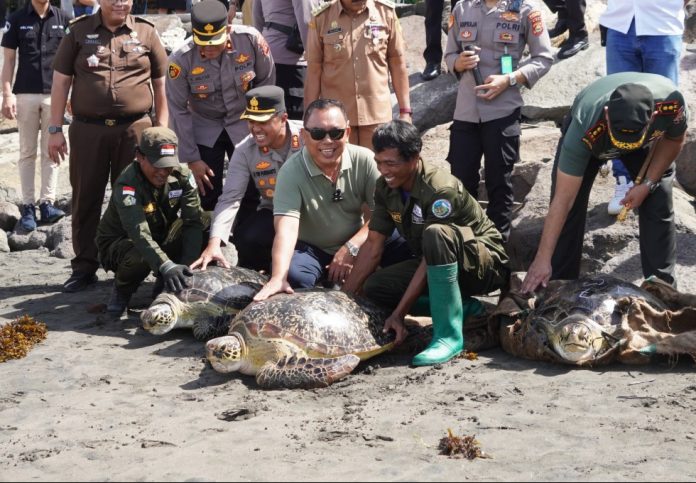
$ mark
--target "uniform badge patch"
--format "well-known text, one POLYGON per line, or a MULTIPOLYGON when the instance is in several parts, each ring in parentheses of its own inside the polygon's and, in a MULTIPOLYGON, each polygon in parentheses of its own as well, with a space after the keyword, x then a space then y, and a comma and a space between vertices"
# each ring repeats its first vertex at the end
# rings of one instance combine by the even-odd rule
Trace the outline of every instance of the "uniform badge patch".
POLYGON ((126 195, 134 196, 135 194, 135 188, 133 187, 128 186, 124 186, 122 192, 123 196, 128 196, 126 195))
POLYGON ((131 206, 135 205, 136 201, 135 197, 131 195, 128 195, 123 198, 123 204, 126 206, 131 206))
POLYGON ((450 14, 448 18, 448 28, 450 29, 453 27, 455 19, 454 20, 454 15, 450 14))
POLYGON ((414 206, 412 212, 412 223, 417 224, 423 224, 424 220, 422 212, 422 208, 417 204, 414 204, 414 206))
POLYGON ((657 111, 657 115, 673 115, 678 111, 679 105, 678 101, 665 101, 661 102, 655 102, 655 110, 657 111))
POLYGON ((273 198, 274 194, 274 190, 269 188, 270 189, 265 190, 265 194, 267 198, 273 198))
POLYGON ((181 73, 181 67, 175 63, 171 62, 170 63, 168 67, 168 74, 171 79, 175 79, 178 78, 181 73))
POLYGON ((432 205, 431 210, 434 216, 438 218, 445 218, 452 213, 452 206, 449 200, 443 199, 439 199, 434 201, 432 205))
POLYGON ((146 214, 154 213, 156 210, 156 205, 152 202, 151 202, 146 205, 145 205, 143 209, 146 214))
POLYGON ((513 35, 508 32, 503 32, 499 34, 499 40, 504 41, 512 41, 513 39, 513 35))
POLYGON ((400 224, 402 220, 400 212, 397 212, 389 211, 389 214, 394 222, 400 224))
POLYGON ((253 71, 248 71, 241 74, 240 79, 242 83, 242 90, 246 92, 249 89, 250 83, 255 77, 255 72, 253 71))
POLYGON ((504 20, 512 22, 519 21, 519 16, 517 13, 510 11, 506 11, 501 14, 501 18, 504 20))
POLYGON ((465 30, 461 32, 461 38, 464 39, 468 39, 472 37, 472 32, 468 30, 465 30))
POLYGON ((255 165, 255 169, 259 170, 263 170, 266 169, 271 166, 271 163, 267 161, 261 161, 255 165))
POLYGON ((208 90, 209 86, 205 84, 202 84, 195 86, 195 90, 198 91, 204 91, 208 90))
POLYGON ((170 199, 174 198, 178 198, 182 196, 183 190, 184 189, 177 189, 169 192, 168 196, 170 199))
POLYGON ((597 123, 585 132, 585 136, 581 139, 591 149, 597 141, 601 135, 605 133, 606 127, 604 121, 598 121, 597 123))
POLYGON ((205 68, 200 66, 197 66, 191 70, 191 74, 194 75, 199 75, 205 72, 205 68))
POLYGON ((271 186, 275 186, 276 182, 276 179, 273 177, 272 177, 268 179, 268 181, 271 186))
POLYGON ((533 10, 528 16, 528 19, 531 24, 531 30, 534 36, 539 36, 543 33, 544 29, 542 17, 541 12, 537 10, 533 10))
POLYGON ((235 62, 239 64, 243 64, 247 62, 249 59, 249 55, 245 55, 244 53, 240 53, 238 57, 235 60, 235 62))

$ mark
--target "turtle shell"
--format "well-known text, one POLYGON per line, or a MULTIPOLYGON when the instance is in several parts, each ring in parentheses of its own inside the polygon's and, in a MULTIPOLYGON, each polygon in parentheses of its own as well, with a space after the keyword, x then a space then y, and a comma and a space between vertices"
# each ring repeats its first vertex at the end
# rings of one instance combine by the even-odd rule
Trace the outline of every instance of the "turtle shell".
POLYGON ((252 347, 255 339, 281 339, 293 343, 310 357, 336 357, 347 354, 369 357, 370 353, 379 350, 394 339, 393 331, 385 335, 382 330, 388 311, 361 297, 352 296, 340 291, 332 290, 312 289, 305 291, 297 291, 293 294, 278 294, 264 301, 252 303, 239 313, 232 323, 230 333, 237 332, 243 335, 247 344, 252 347))

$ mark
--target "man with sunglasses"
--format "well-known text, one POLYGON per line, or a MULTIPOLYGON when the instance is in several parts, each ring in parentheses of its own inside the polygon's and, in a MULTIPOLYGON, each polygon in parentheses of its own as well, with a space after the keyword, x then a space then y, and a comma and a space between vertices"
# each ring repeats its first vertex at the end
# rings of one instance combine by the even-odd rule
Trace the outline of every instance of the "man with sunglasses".
POLYGON ((417 129, 410 123, 396 120, 378 127, 373 137, 376 162, 381 176, 377 182, 375 193, 375 207, 369 223, 369 234, 342 289, 347 292, 357 292, 361 287, 366 296, 394 310, 384 325, 384 331, 395 330, 397 344, 403 341, 407 333, 403 320, 427 286, 433 326, 433 338, 428 348, 413 359, 413 364, 420 366, 446 362, 464 350, 463 324, 468 316, 480 313, 483 304, 471 295, 484 294, 505 286, 509 277, 508 258, 504 248, 502 235, 458 179, 446 171, 434 168, 421 159, 422 140, 417 129), (375 271, 385 249, 385 241, 395 228, 404 237, 417 257, 375 271))
MULTIPOLYGON (((272 252, 272 275, 269 281, 256 296, 254 300, 263 300, 279 292, 293 293, 293 288, 309 288, 324 280, 330 284, 341 284, 349 274, 360 248, 366 239, 368 230, 367 221, 374 203, 374 189, 378 173, 371 150, 348 143, 350 129, 344 106, 339 100, 319 99, 306 106, 303 133, 305 147, 286 162, 279 171, 274 200, 274 219, 275 235, 272 252)), ((392 251, 402 256, 404 244, 395 239, 394 244, 399 246, 392 251)))
POLYGON ((190 268, 202 267, 203 271, 212 260, 226 267, 230 267, 220 248, 222 243, 226 243, 231 233, 238 256, 238 266, 259 270, 270 270, 272 245, 274 236, 273 219, 273 201, 279 169, 289 157, 302 149, 303 143, 300 134, 302 122, 289 120, 284 100, 286 92, 279 86, 262 86, 246 92, 247 106, 241 118, 247 121, 250 134, 236 147, 229 164, 223 191, 215 206, 214 215, 208 246, 190 268), (251 178, 260 195, 260 202, 256 214, 247 217, 234 227, 235 219, 251 178))
POLYGON ((644 277, 655 276, 675 286, 676 238, 672 200, 673 164, 683 145, 687 128, 688 112, 683 96, 668 78, 655 74, 627 72, 609 75, 594 82, 578 94, 568 115, 564 121, 554 164, 551 201, 537 253, 528 271, 522 286, 524 292, 532 292, 540 285, 545 286, 550 279, 576 279, 579 275, 586 216, 591 188, 600 166, 608 160, 620 157, 636 182, 621 202, 624 207, 638 210, 641 263, 644 277))

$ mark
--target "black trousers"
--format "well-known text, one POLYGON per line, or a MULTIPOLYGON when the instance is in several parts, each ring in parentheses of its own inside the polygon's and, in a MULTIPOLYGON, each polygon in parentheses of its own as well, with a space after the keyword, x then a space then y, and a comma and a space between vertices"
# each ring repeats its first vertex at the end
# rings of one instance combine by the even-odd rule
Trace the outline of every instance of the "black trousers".
MULTIPOLYGON (((426 63, 440 64, 443 58, 442 41, 442 31, 444 6, 445 0, 426 0, 425 24, 426 42, 426 47, 423 54, 426 63)), ((451 9, 455 9, 454 8, 458 0, 451 0, 451 9)))
POLYGON ((306 67, 302 66, 282 64, 275 64, 276 68, 276 85, 284 89, 284 99, 289 119, 302 120, 304 111, 303 106, 304 99, 303 96, 306 67))
POLYGON ((447 159, 451 166, 451 173, 463 182, 465 189, 477 200, 480 177, 481 156, 484 158, 485 182, 488 199, 487 215, 494 223, 503 236, 504 241, 507 241, 510 231, 513 203, 512 174, 515 162, 519 159, 520 139, 520 108, 508 116, 491 121, 474 123, 455 120, 450 127, 450 145, 447 159))
POLYGON ((273 212, 269 209, 261 209, 251 215, 246 217, 241 223, 237 223, 232 233, 232 241, 237 250, 238 256, 238 266, 253 269, 258 271, 263 270, 270 272, 271 266, 271 255, 273 242, 275 234, 273 212))
MULTIPOLYGON (((647 197, 638 209, 639 223, 639 241, 642 271, 645 278, 653 275, 675 286, 674 270, 676 262, 676 230, 674 220, 672 189, 674 174, 674 163, 667 170, 659 182, 659 187, 647 197)), ((552 279, 575 279, 579 277, 588 205, 591 189, 600 167, 605 162, 593 157, 586 168, 580 189, 560 234, 552 259, 552 279)), ((627 154, 622 154, 621 159, 634 180, 638 174, 649 151, 649 145, 627 154)), ((564 137, 570 123, 570 117, 566 116, 561 130, 562 134, 557 148, 552 175, 552 200, 555 190, 556 175, 560 151, 564 137)))
POLYGON ((580 38, 589 36, 585 24, 584 16, 586 7, 586 0, 544 0, 544 2, 552 12, 557 13, 558 17, 558 21, 564 21, 567 23, 571 37, 580 38))

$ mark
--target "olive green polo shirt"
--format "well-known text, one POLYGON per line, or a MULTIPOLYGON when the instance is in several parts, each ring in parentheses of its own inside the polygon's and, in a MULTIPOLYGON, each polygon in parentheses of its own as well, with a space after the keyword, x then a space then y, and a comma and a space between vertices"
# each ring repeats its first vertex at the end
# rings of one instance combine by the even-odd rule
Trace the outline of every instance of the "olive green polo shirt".
POLYGON ((444 224, 470 227, 478 241, 486 246, 491 253, 498 254, 501 261, 507 262, 507 256, 503 247, 502 237, 491 220, 486 216, 479 204, 464 188, 459 180, 448 172, 434 167, 421 160, 413 188, 407 199, 403 201, 401 190, 389 188, 382 176, 378 179, 375 190, 375 207, 370 220, 370 229, 390 237, 395 227, 406 240, 415 255, 420 258, 423 254, 422 238, 425 227, 431 224, 444 224))
POLYGON ((273 204, 274 216, 291 216, 299 219, 299 240, 313 245, 330 254, 334 253, 363 226, 362 208, 363 202, 373 209, 375 183, 379 175, 372 151, 364 147, 347 144, 341 158, 341 168, 335 184, 321 172, 305 148, 288 159, 279 170, 273 204), (341 190, 342 200, 332 201, 337 190, 341 190))
POLYGON ((591 158, 606 160, 619 158, 628 152, 614 147, 609 138, 604 113, 604 108, 614 90, 621 85, 631 83, 644 85, 652 92, 657 114, 648 132, 644 146, 653 140, 663 135, 669 138, 679 138, 686 131, 689 114, 684 98, 675 85, 666 77, 655 74, 632 72, 626 72, 606 76, 590 84, 577 95, 570 112, 571 122, 563 139, 559 161, 559 171, 574 176, 582 176, 591 158))
MULTIPOLYGON (((129 238, 153 271, 157 272, 162 264, 169 259, 160 246, 164 241, 171 226, 180 216, 183 222, 182 235, 182 263, 189 264, 198 257, 203 240, 202 212, 197 187, 191 172, 183 165, 174 169, 163 187, 158 189, 151 185, 143 173, 138 162, 133 162, 123 171, 114 184, 111 199, 97 229, 96 241, 100 254, 105 254, 112 244, 125 238, 129 238)), ((116 267, 104 267, 111 270, 116 267)))

